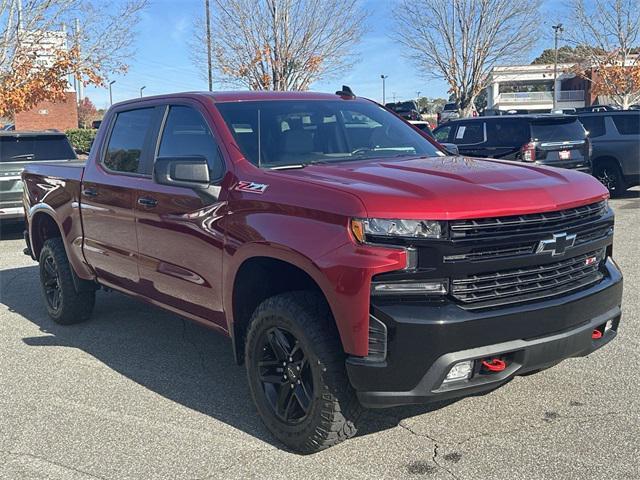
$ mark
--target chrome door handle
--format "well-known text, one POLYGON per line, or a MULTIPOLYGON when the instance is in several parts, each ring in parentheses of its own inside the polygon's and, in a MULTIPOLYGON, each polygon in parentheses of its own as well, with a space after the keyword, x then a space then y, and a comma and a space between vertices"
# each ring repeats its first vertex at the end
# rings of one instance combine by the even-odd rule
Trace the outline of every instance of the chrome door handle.
POLYGON ((138 198, 138 204, 143 206, 152 208, 156 206, 157 204, 157 200, 153 198, 149 197, 142 197, 138 198))
POLYGON ((91 197, 96 197, 98 194, 97 190, 94 188, 86 188, 82 190, 83 195, 91 197))

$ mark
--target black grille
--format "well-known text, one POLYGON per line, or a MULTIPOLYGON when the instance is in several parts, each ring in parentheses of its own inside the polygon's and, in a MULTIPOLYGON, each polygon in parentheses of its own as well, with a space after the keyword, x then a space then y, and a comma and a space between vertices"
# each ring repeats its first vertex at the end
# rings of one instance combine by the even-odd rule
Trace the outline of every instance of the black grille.
POLYGON ((567 230, 572 227, 580 225, 603 216, 607 209, 605 201, 603 201, 585 206, 558 211, 523 215, 483 219, 459 220, 450 222, 451 238, 482 238, 512 234, 567 230))
POLYGON ((457 300, 474 308, 482 308, 527 301, 565 294, 571 291, 583 288, 601 280, 604 276, 600 271, 600 265, 605 256, 604 249, 552 263, 537 266, 521 268, 497 272, 485 273, 457 279, 452 279, 452 286, 451 293, 457 300))

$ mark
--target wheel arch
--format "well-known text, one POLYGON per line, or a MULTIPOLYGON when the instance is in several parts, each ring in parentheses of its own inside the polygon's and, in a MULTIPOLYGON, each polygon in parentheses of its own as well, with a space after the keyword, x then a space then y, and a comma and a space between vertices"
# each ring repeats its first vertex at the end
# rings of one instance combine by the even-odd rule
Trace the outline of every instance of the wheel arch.
POLYGON ((237 261, 236 266, 228 277, 228 282, 230 294, 225 306, 227 314, 228 330, 232 339, 234 356, 238 364, 242 364, 244 359, 244 346, 247 329, 252 315, 259 304, 267 298, 285 292, 306 290, 317 291, 324 299, 332 312, 330 298, 327 294, 327 286, 320 270, 308 259, 297 252, 287 251, 263 245, 250 255, 245 256, 237 261))

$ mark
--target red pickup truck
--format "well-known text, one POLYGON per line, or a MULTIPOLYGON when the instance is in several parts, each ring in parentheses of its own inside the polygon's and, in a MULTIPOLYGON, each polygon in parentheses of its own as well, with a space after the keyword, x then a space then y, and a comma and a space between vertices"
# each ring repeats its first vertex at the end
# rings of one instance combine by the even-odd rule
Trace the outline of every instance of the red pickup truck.
POLYGON ((260 416, 278 439, 299 452, 319 451, 355 434, 361 407, 385 407, 434 401, 489 391, 517 375, 544 369, 566 358, 587 355, 615 338, 621 315, 622 275, 611 257, 614 221, 606 189, 595 179, 579 172, 451 155, 433 140, 388 110, 345 89, 333 94, 253 92, 175 94, 134 100, 115 105, 108 111, 86 163, 32 164, 23 171, 27 253, 39 262, 43 294, 49 315, 58 323, 69 324, 89 319, 98 287, 120 291, 178 314, 231 337, 237 362, 246 364, 249 387, 260 416))

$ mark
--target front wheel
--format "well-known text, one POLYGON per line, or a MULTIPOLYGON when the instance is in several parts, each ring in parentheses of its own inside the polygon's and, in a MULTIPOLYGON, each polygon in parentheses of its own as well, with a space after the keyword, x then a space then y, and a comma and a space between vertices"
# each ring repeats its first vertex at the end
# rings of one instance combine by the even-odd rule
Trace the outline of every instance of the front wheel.
POLYGON ((314 292, 293 292, 272 297, 264 301, 253 314, 245 348, 245 360, 250 390, 259 413, 268 429, 282 442, 290 448, 301 453, 312 453, 332 446, 356 434, 356 423, 360 414, 361 407, 348 380, 344 365, 345 356, 341 347, 337 330, 329 309, 324 299, 314 292))

